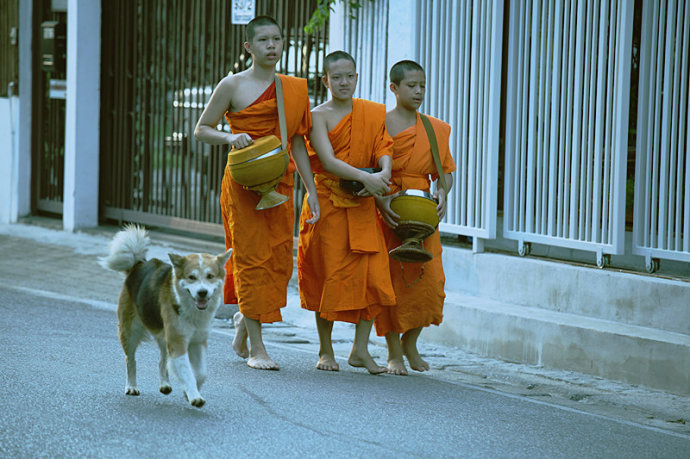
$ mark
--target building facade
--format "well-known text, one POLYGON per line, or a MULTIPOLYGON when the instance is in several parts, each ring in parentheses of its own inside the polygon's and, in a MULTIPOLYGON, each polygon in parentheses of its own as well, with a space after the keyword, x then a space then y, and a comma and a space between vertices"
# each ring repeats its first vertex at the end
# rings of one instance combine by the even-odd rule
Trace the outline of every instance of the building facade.
MULTIPOLYGON (((688 317, 690 242, 690 75, 690 1, 497 1, 376 0, 351 11, 345 2, 336 2, 327 29, 308 36, 301 31, 316 1, 272 2, 257 0, 255 13, 275 15, 285 24, 286 50, 280 70, 308 78, 313 104, 326 97, 318 79, 322 60, 327 50, 345 49, 357 59, 359 77, 358 96, 394 106, 387 71, 399 59, 417 60, 427 71, 427 95, 421 110, 452 125, 451 149, 457 168, 447 216, 441 224, 448 293, 444 324, 426 331, 424 337, 491 357, 584 372, 684 393, 690 392, 690 321, 688 317)), ((241 26, 230 26, 229 2, 108 2, 79 0, 3 2, 7 54, 16 53, 16 75, 0 74, 0 161, 9 166, 0 170, 0 223, 14 223, 27 214, 45 213, 61 219, 66 232, 124 220, 217 235, 223 234, 217 204, 224 152, 195 143, 191 133, 213 85, 224 75, 249 65, 241 51, 241 26), (64 49, 54 39, 62 35, 64 49)))

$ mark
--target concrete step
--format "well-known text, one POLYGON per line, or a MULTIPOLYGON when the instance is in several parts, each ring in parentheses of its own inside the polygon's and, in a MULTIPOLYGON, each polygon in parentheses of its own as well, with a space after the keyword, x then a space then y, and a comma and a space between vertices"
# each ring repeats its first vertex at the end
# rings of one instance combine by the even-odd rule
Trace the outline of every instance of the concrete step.
POLYGON ((690 281, 610 269, 599 269, 594 267, 539 258, 517 256, 498 253, 474 253, 470 250, 451 247, 446 247, 443 254, 444 269, 446 274, 446 290, 464 293, 504 303, 537 308, 661 330, 690 335, 690 320, 687 320, 690 301, 690 281))
POLYGON ((429 327, 422 335, 424 340, 457 347, 484 356, 508 361, 579 372, 685 395, 690 394, 690 336, 678 333, 535 307, 524 306, 453 291, 449 291, 446 298, 443 323, 438 327, 429 327))

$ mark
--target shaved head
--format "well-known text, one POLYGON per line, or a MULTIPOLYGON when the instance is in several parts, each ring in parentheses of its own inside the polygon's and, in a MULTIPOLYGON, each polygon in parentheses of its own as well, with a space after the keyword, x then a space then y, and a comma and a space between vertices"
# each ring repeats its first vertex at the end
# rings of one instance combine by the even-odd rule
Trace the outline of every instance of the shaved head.
POLYGON ((257 16, 248 23, 246 29, 246 41, 250 43, 256 34, 255 29, 260 26, 273 26, 277 27, 282 37, 282 30, 279 24, 272 18, 268 16, 257 16))
POLYGON ((404 60, 398 62, 394 64, 390 71, 390 81, 396 85, 400 85, 400 83, 405 77, 406 72, 411 71, 420 71, 424 73, 422 66, 415 62, 410 60, 404 60))
POLYGON ((334 62, 344 59, 350 61, 356 69, 356 64, 354 58, 348 53, 344 51, 335 51, 325 56, 323 64, 323 74, 326 75, 328 74, 330 67, 334 62))

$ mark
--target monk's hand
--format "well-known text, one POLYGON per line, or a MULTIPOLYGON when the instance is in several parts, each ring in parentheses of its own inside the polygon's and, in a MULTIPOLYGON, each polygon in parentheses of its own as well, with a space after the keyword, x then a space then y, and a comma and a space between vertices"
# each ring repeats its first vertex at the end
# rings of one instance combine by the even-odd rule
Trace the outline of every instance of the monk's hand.
POLYGON ((374 196, 384 196, 389 192, 390 174, 385 173, 383 172, 368 174, 370 173, 365 173, 365 175, 361 181, 365 187, 357 195, 361 197, 374 196))
POLYGON ((306 223, 312 224, 319 220, 320 216, 320 205, 316 194, 312 194, 308 193, 307 199, 307 203, 312 214, 312 218, 306 220, 306 223))
POLYGON ((436 190, 434 193, 434 198, 439 202, 436 208, 438 216, 440 220, 445 216, 447 208, 447 204, 446 195, 445 191, 441 190, 436 190))
POLYGON ((397 228, 400 216, 392 210, 390 203, 399 193, 396 193, 392 195, 382 196, 376 196, 375 201, 380 214, 382 218, 386 225, 393 229, 397 228))
POLYGON ((238 149, 244 148, 252 144, 253 140, 248 134, 244 133, 240 133, 238 134, 230 134, 230 139, 229 143, 233 148, 238 149))

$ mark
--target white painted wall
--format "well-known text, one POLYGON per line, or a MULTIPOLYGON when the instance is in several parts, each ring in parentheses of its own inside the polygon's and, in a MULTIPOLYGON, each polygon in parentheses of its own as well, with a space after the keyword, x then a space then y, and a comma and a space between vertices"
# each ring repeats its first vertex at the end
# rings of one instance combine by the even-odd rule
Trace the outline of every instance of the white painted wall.
POLYGON ((65 139, 65 168, 63 218, 63 227, 67 232, 86 227, 98 226, 99 183, 99 134, 100 94, 100 65, 101 1, 69 0, 68 4, 67 45, 67 87, 65 139))
POLYGON ((18 148, 17 125, 19 117, 19 101, 18 97, 13 97, 9 98, 0 98, 0 164, 5 166, 0 169, 0 223, 6 224, 16 222, 16 192, 18 156, 18 148))

